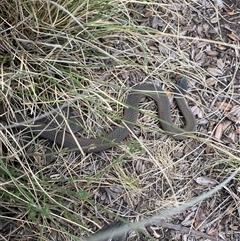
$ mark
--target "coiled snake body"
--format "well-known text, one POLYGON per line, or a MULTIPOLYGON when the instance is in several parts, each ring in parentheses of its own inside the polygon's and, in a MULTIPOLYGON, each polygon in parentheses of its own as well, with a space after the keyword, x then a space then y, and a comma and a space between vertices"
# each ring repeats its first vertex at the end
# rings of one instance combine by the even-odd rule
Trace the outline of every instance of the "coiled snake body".
MULTIPOLYGON (((171 117, 170 103, 166 95, 160 87, 155 86, 152 84, 141 84, 133 88, 127 97, 125 104, 122 124, 114 129, 114 130, 103 137, 91 138, 89 139, 76 137, 64 131, 55 131, 51 126, 38 121, 29 127, 28 127, 31 131, 33 133, 56 143, 64 147, 75 150, 81 148, 84 153, 100 152, 113 146, 122 141, 129 133, 133 129, 138 117, 138 106, 141 99, 146 96, 151 97, 157 103, 159 121, 163 130, 172 135, 176 139, 180 140, 186 138, 184 134, 195 131, 196 127, 195 119, 192 113, 189 109, 184 99, 180 94, 184 94, 187 87, 187 82, 185 78, 181 78, 175 91, 176 97, 175 97, 177 105, 181 112, 185 120, 185 124, 183 128, 179 128, 173 124, 171 117)), ((3 103, 0 106, 0 119, 6 122, 9 122, 4 110, 3 103)), ((16 113, 15 117, 18 123, 24 123, 24 119, 21 115, 16 113)), ((17 128, 22 129, 26 129, 26 125, 18 125, 17 128)))

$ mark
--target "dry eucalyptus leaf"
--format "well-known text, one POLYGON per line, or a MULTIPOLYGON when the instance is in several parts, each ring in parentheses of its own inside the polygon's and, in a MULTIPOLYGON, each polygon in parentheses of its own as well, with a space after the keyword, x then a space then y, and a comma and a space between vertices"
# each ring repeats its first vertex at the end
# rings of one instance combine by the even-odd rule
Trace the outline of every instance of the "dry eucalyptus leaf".
POLYGON ((215 131, 215 135, 214 135, 216 139, 221 140, 223 132, 224 125, 221 123, 219 124, 218 125, 215 131))
POLYGON ((216 68, 208 68, 207 71, 212 75, 216 77, 217 76, 222 76, 223 74, 223 73, 220 69, 216 68))
POLYGON ((228 134, 228 137, 233 143, 237 141, 237 133, 233 132, 232 132, 228 134))
POLYGON ((161 20, 157 17, 154 17, 152 21, 152 26, 153 28, 157 28, 159 26, 163 26, 163 24, 161 20))
POLYGON ((212 228, 209 229, 211 230, 208 230, 207 234, 211 236, 217 235, 219 232, 219 227, 214 228, 213 226, 212 228))
POLYGON ((201 119, 202 117, 203 119, 203 112, 199 107, 195 105, 196 106, 191 107, 191 110, 194 115, 195 116, 196 116, 201 119))
POLYGON ((233 33, 232 33, 228 35, 229 37, 230 38, 234 41, 239 41, 239 37, 233 33))
POLYGON ((216 56, 220 53, 219 52, 212 50, 207 51, 205 52, 210 56, 216 56))
POLYGON ((238 231, 239 230, 239 226, 238 226, 231 224, 229 225, 230 229, 231 229, 235 231, 238 231))
POLYGON ((233 106, 227 117, 232 121, 236 123, 240 123, 240 106, 238 105, 234 106, 233 106))
POLYGON ((199 53, 195 55, 194 60, 197 62, 202 59, 202 58, 204 54, 201 50, 199 53))
POLYGON ((216 102, 215 105, 217 107, 223 111, 229 111, 233 108, 232 104, 224 102, 216 102))
POLYGON ((215 23, 219 22, 220 18, 216 17, 211 19, 211 23, 215 23))
POLYGON ((200 42, 197 44, 197 48, 202 48, 206 46, 208 44, 205 42, 200 42))
POLYGON ((218 82, 219 81, 215 78, 211 77, 209 78, 207 78, 206 81, 207 86, 210 86, 208 87, 216 85, 218 82))
POLYGON ((209 123, 209 122, 210 121, 205 118, 202 118, 198 119, 198 125, 205 125, 209 123))
POLYGON ((220 50, 224 51, 225 49, 226 51, 227 47, 219 45, 215 46, 220 50))
POLYGON ((223 70, 223 69, 225 65, 225 64, 221 58, 217 60, 217 65, 219 69, 223 70))
POLYGON ((110 190, 116 193, 123 193, 123 189, 119 187, 114 186, 116 187, 112 186, 108 188, 110 189, 110 190))
POLYGON ((191 226, 193 222, 193 218, 195 214, 195 212, 190 212, 192 213, 189 213, 181 223, 183 226, 191 226))
POLYGON ((204 35, 203 34, 203 28, 200 24, 197 28, 197 31, 200 36, 204 35))
POLYGON ((221 140, 223 133, 232 123, 231 121, 225 121, 221 123, 217 126, 217 127, 215 131, 215 135, 214 135, 216 139, 221 140))
POLYGON ((223 131, 224 131, 233 123, 231 121, 227 120, 223 122, 223 131))
POLYGON ((146 11, 146 12, 144 16, 145 17, 147 18, 153 15, 153 12, 150 10, 146 11))
POLYGON ((206 50, 205 52, 210 56, 215 56, 219 54, 217 51, 213 50, 212 50, 210 45, 207 45, 206 50))
POLYGON ((227 12, 227 15, 232 16, 233 16, 237 13, 233 10, 229 12, 227 12))
POLYGON ((139 172, 139 174, 144 172, 145 168, 145 166, 142 160, 138 160, 136 163, 135 168, 137 172, 138 174, 139 172))
POLYGON ((204 25, 203 23, 203 28, 205 31, 206 32, 209 30, 210 26, 209 25, 205 23, 204 25))
POLYGON ((214 186, 218 184, 218 182, 213 179, 212 179, 208 177, 202 176, 203 177, 198 177, 194 179, 197 183, 203 186, 209 186, 207 187, 211 186, 214 186))

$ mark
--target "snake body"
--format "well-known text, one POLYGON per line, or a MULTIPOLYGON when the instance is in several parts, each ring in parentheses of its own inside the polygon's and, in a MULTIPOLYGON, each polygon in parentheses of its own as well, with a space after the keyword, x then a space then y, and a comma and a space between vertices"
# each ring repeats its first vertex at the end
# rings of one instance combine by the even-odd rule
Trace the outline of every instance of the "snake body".
MULTIPOLYGON (((185 124, 181 129, 172 123, 170 105, 168 98, 161 88, 151 84, 144 83, 132 88, 132 91, 128 95, 125 104, 122 124, 117 127, 112 131, 103 137, 91 138, 89 139, 77 137, 63 130, 57 131, 49 125, 42 122, 38 121, 28 127, 32 133, 54 142, 60 146, 75 150, 80 148, 85 153, 99 152, 110 148, 120 142, 127 137, 130 131, 132 131, 136 123, 138 115, 138 108, 140 100, 144 97, 147 96, 151 97, 157 104, 159 121, 162 129, 173 136, 176 140, 181 140, 187 137, 183 134, 187 134, 196 130, 196 121, 191 111, 188 107, 184 99, 181 95, 184 94, 187 87, 186 79, 182 78, 175 91, 176 97, 175 97, 177 105, 181 112, 185 120, 185 124)), ((6 116, 3 105, 0 105, 0 119, 6 122, 10 122, 6 116)), ((24 118, 19 114, 15 113, 15 118, 18 123, 24 123, 24 118)), ((20 129, 27 129, 26 125, 21 124, 16 127, 20 129)))

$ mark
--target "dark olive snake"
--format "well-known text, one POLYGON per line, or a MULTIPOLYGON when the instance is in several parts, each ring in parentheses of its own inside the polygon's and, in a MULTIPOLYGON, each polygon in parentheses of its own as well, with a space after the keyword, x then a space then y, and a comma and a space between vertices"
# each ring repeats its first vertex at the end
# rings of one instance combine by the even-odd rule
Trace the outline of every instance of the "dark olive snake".
MULTIPOLYGON (((184 95, 187 88, 187 82, 185 78, 181 78, 175 90, 175 98, 177 105, 183 116, 186 124, 181 128, 180 128, 173 124, 171 116, 170 104, 167 96, 160 87, 154 86, 156 85, 146 83, 133 87, 131 91, 126 98, 122 123, 112 131, 103 137, 91 138, 88 139, 75 136, 63 130, 57 131, 49 125, 43 122, 39 121, 34 122, 34 125, 30 125, 29 128, 31 132, 66 148, 76 150, 80 148, 85 153, 90 153, 103 151, 110 148, 120 142, 127 137, 130 131, 132 131, 136 123, 139 111, 138 110, 139 103, 142 98, 146 96, 151 97, 156 102, 158 111, 158 117, 160 122, 161 128, 176 139, 179 140, 185 139, 189 132, 194 132, 196 129, 196 123, 194 115, 188 107, 182 95, 184 95)), ((2 103, 0 105, 0 119, 8 123, 9 123, 9 118, 7 118, 6 111, 2 103)), ((24 118, 19 114, 15 112, 15 123, 24 123, 24 118)), ((28 125, 19 124, 16 128, 22 129, 26 129, 28 125)))

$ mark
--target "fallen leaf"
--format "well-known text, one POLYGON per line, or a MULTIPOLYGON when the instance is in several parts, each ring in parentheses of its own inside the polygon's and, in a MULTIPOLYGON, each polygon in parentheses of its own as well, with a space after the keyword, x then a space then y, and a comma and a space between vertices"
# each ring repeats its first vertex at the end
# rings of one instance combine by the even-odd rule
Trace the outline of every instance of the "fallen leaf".
POLYGON ((203 113, 202 108, 201 110, 198 106, 194 105, 196 106, 191 107, 191 111, 193 112, 194 116, 197 116, 199 118, 203 118, 203 113))
POLYGON ((208 44, 205 42, 200 42, 197 44, 197 48, 202 48, 206 46, 208 44))
POLYGON ((196 220, 199 224, 201 221, 202 219, 203 221, 204 212, 202 208, 200 207, 199 207, 196 213, 195 218, 195 222, 196 220))
POLYGON ((223 123, 223 131, 224 131, 233 123, 231 121, 227 120, 226 119, 223 123))
POLYGON ((195 55, 194 60, 197 62, 202 59, 203 55, 203 53, 201 50, 199 53, 195 55))
POLYGON ((238 226, 231 224, 230 223, 229 228, 235 231, 238 231, 239 230, 239 226, 238 226))
POLYGON ((146 11, 146 12, 144 16, 145 17, 147 18, 153 15, 153 12, 150 10, 146 11))
POLYGON ((221 70, 217 68, 208 68, 207 71, 212 75, 216 77, 217 76, 222 76, 223 74, 221 70))
POLYGON ((207 234, 211 236, 217 235, 219 233, 219 229, 221 228, 218 227, 216 228, 212 228, 209 230, 208 230, 207 234))
POLYGON ((219 19, 221 18, 216 17, 211 19, 211 23, 215 23, 219 22, 219 19))
POLYGON ((213 186, 217 184, 218 184, 218 182, 208 177, 204 176, 200 177, 198 177, 194 179, 197 183, 203 186, 209 186, 207 187, 212 186, 213 186))
POLYGON ((181 223, 183 226, 191 226, 193 222, 193 219, 192 218, 195 214, 195 212, 190 212, 181 223))
POLYGON ((219 52, 211 50, 205 52, 210 56, 216 56, 220 53, 219 52))
POLYGON ((202 25, 205 32, 209 32, 208 31, 210 27, 209 24, 205 23, 202 25))
POLYGON ((240 105, 235 105, 235 106, 231 108, 231 113, 233 113, 235 115, 240 115, 240 105))
POLYGON ((203 33, 203 29, 202 25, 199 25, 197 28, 197 33, 201 36, 203 33))
POLYGON ((232 16, 236 14, 234 10, 226 13, 228 14, 226 15, 232 16))
POLYGON ((231 133, 228 134, 228 136, 229 140, 230 140, 234 143, 238 142, 237 141, 237 137, 236 133, 231 132, 231 133))
POLYGON ((205 118, 203 118, 203 115, 202 117, 198 119, 198 123, 201 127, 201 125, 205 125, 209 123, 209 120, 205 118))
POLYGON ((218 82, 219 81, 215 78, 211 77, 206 79, 206 84, 209 86, 213 86, 217 84, 218 82))
POLYGON ((236 123, 240 123, 240 105, 237 105, 233 106, 231 110, 228 114, 228 119, 229 119, 234 122, 236 123))
POLYGON ((232 104, 224 102, 217 102, 216 101, 215 106, 224 111, 229 111, 233 108, 232 104))
POLYGON ((205 149, 205 153, 208 154, 210 153, 212 149, 210 145, 207 145, 205 149))
POLYGON ((224 126, 221 122, 217 127, 215 131, 215 135, 214 135, 216 139, 221 140, 223 132, 223 128, 224 126))
POLYGON ((216 46, 218 49, 223 51, 227 49, 227 47, 219 45, 216 45, 216 46))
POLYGON ((239 37, 233 33, 229 34, 228 33, 229 38, 230 38, 234 41, 238 41, 239 39, 239 37))
POLYGON ((225 65, 225 64, 221 58, 217 60, 217 65, 219 69, 223 70, 223 69, 225 65))

